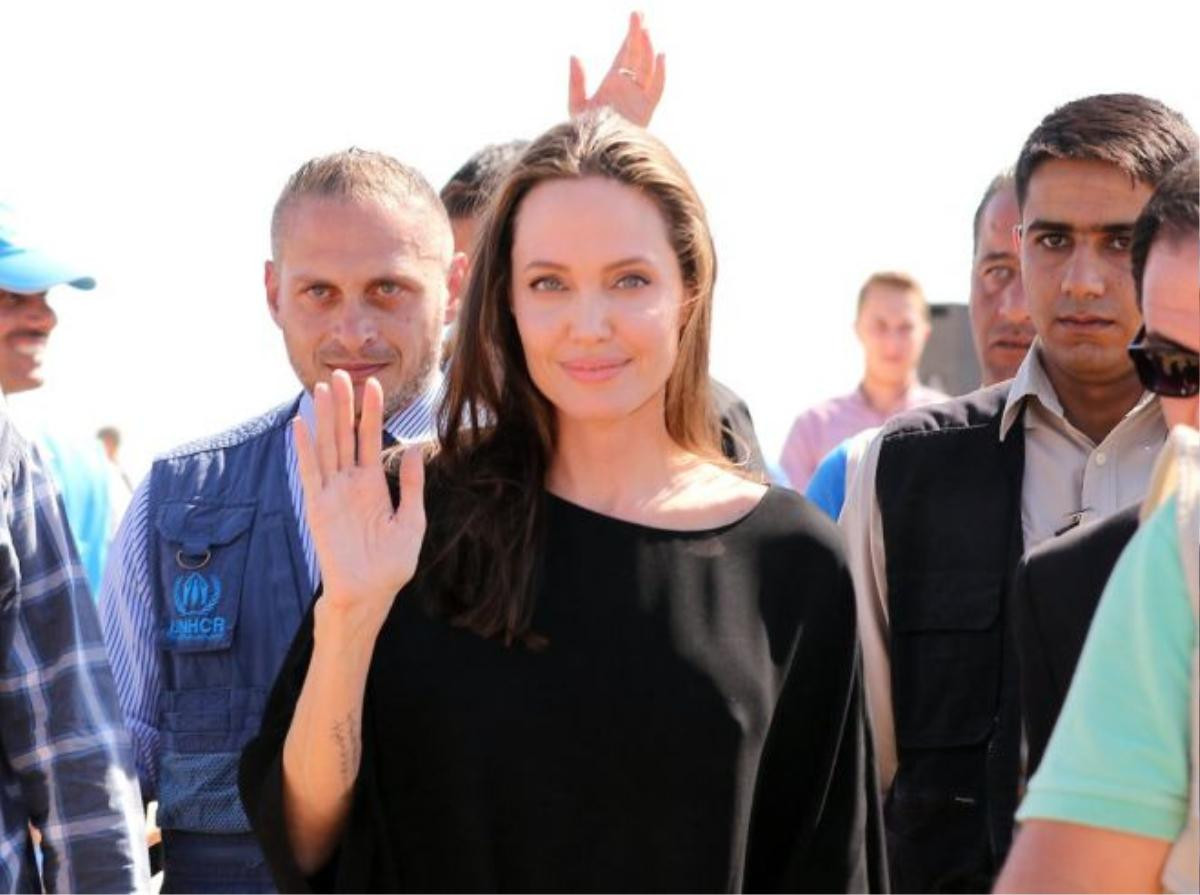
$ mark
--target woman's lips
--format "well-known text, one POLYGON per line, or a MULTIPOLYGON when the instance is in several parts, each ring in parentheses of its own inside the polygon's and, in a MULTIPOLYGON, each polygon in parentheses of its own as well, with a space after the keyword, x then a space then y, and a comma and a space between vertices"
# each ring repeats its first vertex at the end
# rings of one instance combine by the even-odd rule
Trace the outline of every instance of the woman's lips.
POLYGON ((598 382, 608 380, 618 375, 630 363, 628 359, 612 360, 567 361, 559 364, 567 374, 578 381, 587 382, 598 382))

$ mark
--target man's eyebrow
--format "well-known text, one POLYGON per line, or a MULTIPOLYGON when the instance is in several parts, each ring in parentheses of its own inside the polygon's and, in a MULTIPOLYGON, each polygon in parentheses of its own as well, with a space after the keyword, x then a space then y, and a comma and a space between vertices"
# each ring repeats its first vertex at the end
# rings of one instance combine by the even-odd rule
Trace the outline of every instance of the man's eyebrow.
POLYGON ((1087 234, 1092 233, 1119 234, 1126 234, 1132 231, 1134 225, 1133 221, 1102 224, 1081 227, 1066 223, 1043 219, 1035 219, 1025 230, 1029 232, 1036 231, 1067 232, 1087 234))
POLYGON ((1036 231, 1050 231, 1069 232, 1074 229, 1072 225, 1066 223, 1043 219, 1036 219, 1023 229, 1027 232, 1036 231))
POLYGON ((1015 262, 1017 258, 1016 254, 1011 251, 993 251, 985 253, 979 260, 979 263, 988 263, 1001 260, 1010 260, 1015 262))
POLYGON ((303 271, 292 273, 292 280, 308 285, 318 285, 333 286, 332 281, 327 278, 320 275, 303 271))
POLYGON ((368 282, 368 286, 373 288, 385 283, 394 283, 409 286, 423 287, 423 283, 420 279, 411 275, 403 273, 390 273, 373 276, 368 282))

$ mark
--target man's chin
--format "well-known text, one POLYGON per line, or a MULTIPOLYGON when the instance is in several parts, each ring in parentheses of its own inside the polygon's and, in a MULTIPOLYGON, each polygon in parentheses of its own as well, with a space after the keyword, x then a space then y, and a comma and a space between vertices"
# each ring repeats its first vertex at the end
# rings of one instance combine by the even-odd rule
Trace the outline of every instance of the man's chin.
POLYGON ((1066 345, 1043 342, 1043 360, 1049 360, 1052 365, 1073 378, 1088 382, 1109 382, 1133 374, 1134 367, 1123 345, 1104 344, 1094 341, 1078 341, 1066 345))
POLYGON ((0 385, 0 391, 5 395, 12 395, 41 388, 45 383, 45 378, 39 374, 27 374, 6 378, 0 385))

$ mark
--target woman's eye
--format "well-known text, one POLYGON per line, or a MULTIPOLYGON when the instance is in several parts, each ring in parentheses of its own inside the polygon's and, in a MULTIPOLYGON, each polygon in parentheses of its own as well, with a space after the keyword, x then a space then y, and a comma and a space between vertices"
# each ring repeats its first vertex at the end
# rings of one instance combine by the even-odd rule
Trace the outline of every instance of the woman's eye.
POLYGON ((544 276, 534 279, 530 284, 530 288, 535 291, 562 291, 565 287, 560 279, 554 276, 544 276))
POLYGON ((616 283, 617 288, 627 289, 643 287, 649 285, 649 280, 640 274, 626 274, 619 278, 616 283))

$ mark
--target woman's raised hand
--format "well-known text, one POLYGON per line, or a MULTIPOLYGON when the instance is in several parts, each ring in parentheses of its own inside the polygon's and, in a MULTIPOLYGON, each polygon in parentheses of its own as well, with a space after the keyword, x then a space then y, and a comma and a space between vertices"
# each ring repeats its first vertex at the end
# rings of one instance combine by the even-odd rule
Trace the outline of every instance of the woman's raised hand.
POLYGON ((322 607, 325 614, 336 613, 357 628, 364 624, 376 632, 390 610, 395 594, 413 577, 425 530, 423 452, 416 447, 405 450, 400 467, 401 500, 394 512, 382 466, 382 390, 376 379, 368 379, 364 386, 360 418, 355 428, 353 386, 348 373, 335 371, 329 385, 318 383, 314 389, 317 431, 314 440, 302 418, 294 421, 298 468, 305 495, 306 511, 323 579, 322 607))

